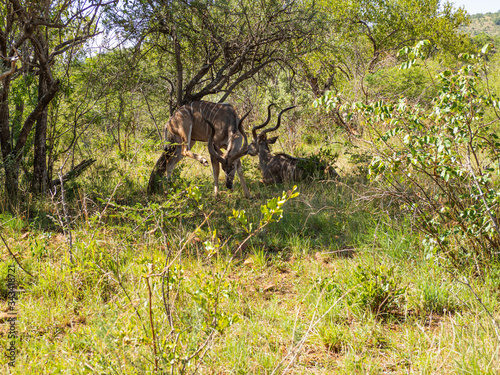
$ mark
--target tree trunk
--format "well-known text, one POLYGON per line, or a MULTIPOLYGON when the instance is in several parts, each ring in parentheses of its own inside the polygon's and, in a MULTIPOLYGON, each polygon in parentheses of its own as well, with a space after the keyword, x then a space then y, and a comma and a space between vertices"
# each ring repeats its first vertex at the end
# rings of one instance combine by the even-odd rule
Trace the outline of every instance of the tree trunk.
POLYGON ((12 155, 11 139, 9 122, 10 120, 8 102, 8 95, 10 83, 10 79, 8 76, 3 82, 2 92, 0 90, 0 140, 2 155, 3 166, 5 174, 5 190, 8 198, 11 205, 15 205, 17 201, 17 197, 18 171, 16 174, 15 161, 12 155))
MULTIPOLYGON (((35 136, 34 141, 34 167, 32 185, 31 189, 33 193, 45 193, 47 188, 47 183, 48 179, 47 170, 46 143, 48 112, 48 106, 43 109, 43 110, 36 122, 35 136)), ((44 78, 43 74, 40 74, 38 92, 38 101, 42 98, 48 90, 46 79, 44 78)))
POLYGON ((16 145, 12 147, 11 142, 10 125, 8 103, 8 96, 4 81, 4 92, 0 94, 0 138, 2 151, 3 165, 5 172, 5 189, 7 193, 11 208, 15 206, 17 202, 19 189, 18 183, 19 179, 19 172, 23 154, 23 150, 33 126, 38 119, 46 110, 51 101, 59 90, 59 80, 55 80, 39 100, 36 106, 25 120, 23 126, 18 135, 16 145))

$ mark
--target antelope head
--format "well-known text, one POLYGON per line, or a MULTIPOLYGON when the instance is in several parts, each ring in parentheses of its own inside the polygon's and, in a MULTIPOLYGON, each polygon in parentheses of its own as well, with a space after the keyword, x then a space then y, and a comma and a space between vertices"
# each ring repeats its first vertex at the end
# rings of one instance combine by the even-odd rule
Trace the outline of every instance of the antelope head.
MULTIPOLYGON (((202 117, 209 126, 210 129, 208 143, 208 149, 211 156, 221 164, 223 170, 226 175, 226 186, 228 189, 232 189, 236 170, 239 159, 243 156, 247 154, 248 144, 247 136, 243 131, 241 135, 232 136, 235 138, 228 141, 228 150, 225 156, 213 145, 213 138, 215 135, 215 127, 213 123, 205 117, 202 117), (243 145, 241 145, 241 136, 243 136, 243 145)), ((238 122, 236 128, 239 128, 244 119, 249 115, 250 111, 248 111, 238 122)))
POLYGON ((275 105, 276 104, 272 103, 268 106, 268 116, 264 123, 261 124, 252 128, 252 141, 249 145, 248 147, 247 154, 251 156, 257 156, 259 151, 257 130, 263 128, 269 123, 271 115, 271 107, 275 105))
POLYGON ((252 142, 248 147, 247 154, 254 156, 258 154, 261 147, 265 150, 270 152, 269 145, 273 144, 277 141, 278 137, 277 136, 269 138, 267 138, 267 133, 277 130, 281 124, 281 117, 283 113, 297 106, 288 107, 284 109, 279 113, 277 122, 276 126, 264 130, 257 134, 257 130, 264 128, 269 122, 271 114, 271 108, 275 103, 271 103, 268 107, 268 115, 267 119, 263 124, 256 126, 252 128, 252 134, 253 138, 252 142))

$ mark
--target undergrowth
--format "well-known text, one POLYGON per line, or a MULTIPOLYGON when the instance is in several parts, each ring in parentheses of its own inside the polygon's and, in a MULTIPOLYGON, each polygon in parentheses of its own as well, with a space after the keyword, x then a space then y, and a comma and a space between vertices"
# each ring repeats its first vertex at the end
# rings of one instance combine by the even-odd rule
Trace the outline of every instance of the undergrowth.
MULTIPOLYGON (((3 373, 233 373, 418 373, 495 372, 499 371, 497 327, 488 314, 499 310, 497 274, 500 268, 495 262, 483 279, 455 275, 442 269, 434 257, 428 257, 420 236, 413 231, 411 219, 400 214, 390 202, 365 199, 366 167, 345 162, 341 179, 298 183, 296 197, 292 185, 266 186, 260 184, 251 160, 243 160, 253 199, 245 199, 237 182, 234 191, 223 190, 218 197, 213 197, 211 175, 194 162, 186 161, 164 195, 146 196, 145 191, 148 163, 143 160, 117 161, 105 181, 92 174, 66 187, 66 203, 58 193, 48 200, 31 200, 15 215, 1 214, 2 232, 11 251, 33 278, 16 266, 16 279, 21 292, 16 305, 18 333, 16 367, 9 367, 5 356, 0 361, 3 373)), ((8 266, 16 263, 4 247, 0 276, 5 281, 8 266)), ((1 309, 7 313, 7 286, 0 283, 1 309)), ((5 323, 2 344, 7 346, 5 323)))

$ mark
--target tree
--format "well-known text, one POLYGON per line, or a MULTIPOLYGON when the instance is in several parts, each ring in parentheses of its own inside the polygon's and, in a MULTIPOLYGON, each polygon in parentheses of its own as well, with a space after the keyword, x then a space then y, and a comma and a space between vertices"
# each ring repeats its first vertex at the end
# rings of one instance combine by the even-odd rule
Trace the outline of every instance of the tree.
POLYGON ((225 101, 236 87, 268 68, 279 65, 283 66, 292 65, 298 56, 316 48, 314 42, 315 36, 323 32, 320 16, 314 4, 300 1, 250 0, 233 1, 229 0, 215 2, 210 0, 184 1, 149 0, 130 0, 125 3, 122 10, 111 9, 107 14, 110 28, 117 27, 119 32, 126 40, 133 41, 135 54, 140 58, 154 59, 161 68, 161 76, 170 86, 169 110, 171 114, 176 108, 207 96, 221 93, 219 101, 225 101))
MULTIPOLYGON (((454 9, 451 3, 447 2, 441 5, 439 0, 398 0, 394 1, 374 0, 362 0, 354 2, 340 0, 335 2, 329 1, 319 1, 322 12, 327 15, 332 26, 320 52, 301 56, 301 75, 316 97, 320 97, 328 90, 340 91, 346 81, 351 81, 358 77, 364 78, 366 73, 374 73, 387 56, 394 56, 399 49, 423 39, 431 40, 434 52, 439 50, 456 54, 464 51, 469 39, 457 29, 468 22, 467 13, 462 9, 454 9)), ((366 97, 366 92, 360 80, 358 91, 366 97)))
POLYGON ((38 193, 46 190, 49 177, 47 172, 46 153, 47 113, 49 105, 61 88, 61 80, 54 76, 54 66, 58 57, 64 56, 69 61, 77 46, 93 36, 99 7, 103 5, 103 0, 80 0, 76 1, 62 0, 41 1, 1 0, 0 5, 1 12, 0 25, 0 67, 3 72, 0 76, 2 85, 0 91, 0 136, 3 166, 5 173, 5 189, 12 204, 17 201, 19 186, 19 174, 22 161, 27 151, 28 142, 33 135, 33 127, 35 127, 33 173, 32 190, 38 193), (36 86, 36 96, 30 95, 36 86))

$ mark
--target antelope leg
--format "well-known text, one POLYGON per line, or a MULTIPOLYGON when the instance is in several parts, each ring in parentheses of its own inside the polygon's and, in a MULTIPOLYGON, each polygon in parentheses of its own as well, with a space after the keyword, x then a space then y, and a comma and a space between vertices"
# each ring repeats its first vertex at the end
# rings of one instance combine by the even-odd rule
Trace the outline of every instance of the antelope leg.
POLYGON ((219 185, 220 163, 215 159, 215 158, 211 156, 211 161, 213 174, 214 184, 214 193, 216 197, 218 195, 219 185))
POLYGON ((183 143, 182 148, 182 155, 188 157, 192 158, 200 162, 202 165, 207 166, 209 165, 207 160, 204 157, 194 153, 190 150, 193 145, 196 142, 192 141, 189 148, 187 145, 188 144, 183 143))
POLYGON ((237 163, 237 171, 242 187, 244 194, 246 198, 251 198, 251 196, 248 188, 245 182, 243 172, 241 161, 242 160, 238 160, 237 163))

